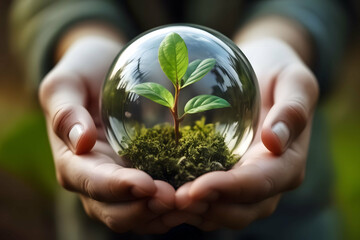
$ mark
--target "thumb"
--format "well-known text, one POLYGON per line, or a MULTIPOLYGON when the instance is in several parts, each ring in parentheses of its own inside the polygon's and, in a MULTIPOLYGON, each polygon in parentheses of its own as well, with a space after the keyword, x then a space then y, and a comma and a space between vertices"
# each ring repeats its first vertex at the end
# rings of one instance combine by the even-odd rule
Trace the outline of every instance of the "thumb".
POLYGON ((95 144, 97 135, 96 127, 90 114, 85 107, 86 101, 89 97, 85 86, 80 77, 75 74, 68 73, 56 67, 43 81, 40 87, 39 95, 40 103, 44 110, 48 127, 48 131, 51 131, 56 134, 71 151, 77 154, 89 152, 95 144))
POLYGON ((297 138, 311 120, 313 111, 317 101, 319 92, 317 83, 315 78, 310 71, 304 65, 297 65, 286 67, 276 80, 273 92, 273 99, 274 103, 267 115, 264 122, 261 134, 262 141, 267 148, 272 152, 279 155, 285 151, 292 142, 293 140, 297 138))

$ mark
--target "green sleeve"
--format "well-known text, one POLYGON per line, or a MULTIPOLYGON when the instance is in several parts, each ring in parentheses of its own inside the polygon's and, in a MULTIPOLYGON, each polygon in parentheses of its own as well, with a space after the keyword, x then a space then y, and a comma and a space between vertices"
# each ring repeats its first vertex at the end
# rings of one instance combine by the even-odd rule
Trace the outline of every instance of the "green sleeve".
POLYGON ((133 36, 133 29, 125 12, 115 2, 108 0, 59 0, 55 1, 51 0, 34 0, 30 1, 18 0, 13 3, 10 22, 11 24, 11 43, 15 53, 22 63, 25 69, 25 73, 29 80, 29 85, 35 89, 41 80, 45 75, 53 66, 53 50, 57 40, 64 31, 77 22, 82 21, 96 19, 108 22, 118 28, 129 36, 133 36))
POLYGON ((314 71, 319 81, 321 92, 323 93, 327 91, 330 84, 330 79, 333 77, 342 55, 348 33, 348 21, 346 12, 344 7, 342 1, 330 0, 270 0, 266 1, 261 1, 257 4, 253 8, 248 19, 250 19, 265 15, 271 15, 273 14, 285 16, 298 22, 305 27, 312 37, 315 48, 315 60, 314 71))

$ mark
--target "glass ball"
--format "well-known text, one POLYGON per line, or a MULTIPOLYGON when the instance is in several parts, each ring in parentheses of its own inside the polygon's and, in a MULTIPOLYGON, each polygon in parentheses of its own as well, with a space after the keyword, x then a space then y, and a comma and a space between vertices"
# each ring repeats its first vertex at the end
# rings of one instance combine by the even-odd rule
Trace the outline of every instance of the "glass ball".
POLYGON ((172 116, 169 108, 150 100, 131 91, 137 84, 151 82, 161 84, 174 95, 174 87, 160 66, 158 53, 160 44, 168 34, 173 32, 179 34, 187 46, 189 63, 197 59, 201 60, 211 58, 216 60, 214 67, 199 81, 184 88, 178 101, 179 116, 184 113, 184 107, 189 100, 195 96, 205 94, 217 96, 226 100, 232 106, 225 108, 221 108, 187 115, 179 126, 191 126, 203 117, 207 123, 213 123, 217 132, 223 137, 230 152, 242 156, 249 146, 255 133, 259 114, 260 95, 256 77, 249 62, 237 46, 229 39, 218 32, 208 28, 194 25, 167 25, 149 31, 139 36, 126 45, 115 59, 104 82, 100 102, 102 120, 109 143, 117 153, 127 148, 129 141, 133 140, 136 134, 135 128, 140 125, 151 128, 157 125, 166 123, 173 124, 172 116))

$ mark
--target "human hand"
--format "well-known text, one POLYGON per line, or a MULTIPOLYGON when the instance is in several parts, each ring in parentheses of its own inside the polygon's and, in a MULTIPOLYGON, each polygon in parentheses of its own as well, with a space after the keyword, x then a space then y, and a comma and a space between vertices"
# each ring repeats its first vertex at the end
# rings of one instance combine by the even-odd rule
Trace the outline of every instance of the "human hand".
POLYGON ((100 122, 99 109, 99 97, 102 81, 111 63, 121 47, 119 43, 100 36, 87 36, 79 39, 67 49, 65 54, 51 72, 46 76, 41 85, 39 93, 40 102, 45 114, 48 133, 55 164, 57 178, 59 182, 65 189, 79 193, 84 207, 88 215, 101 221, 114 231, 118 232, 133 231, 145 233, 159 233, 167 231, 171 226, 164 225, 160 215, 174 208, 174 189, 167 183, 160 181, 155 181, 147 174, 138 170, 127 168, 124 162, 114 152, 107 142, 100 122))
POLYGON ((206 174, 178 189, 176 193, 176 202, 177 208, 190 213, 187 223, 194 225, 206 231, 224 227, 235 229, 241 229, 257 219, 271 215, 277 206, 281 194, 300 185, 304 177, 308 146, 309 145, 312 116, 318 97, 318 86, 315 78, 296 53, 286 42, 272 38, 265 38, 244 44, 241 48, 251 63, 258 78, 262 100, 259 124, 259 128, 249 149, 237 164, 230 170, 226 172, 214 172, 206 174))

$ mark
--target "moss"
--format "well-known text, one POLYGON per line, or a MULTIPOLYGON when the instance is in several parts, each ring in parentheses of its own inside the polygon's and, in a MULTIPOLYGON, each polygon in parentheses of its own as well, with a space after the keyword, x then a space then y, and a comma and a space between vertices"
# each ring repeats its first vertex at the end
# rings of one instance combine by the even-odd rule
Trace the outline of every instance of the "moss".
POLYGON ((185 126, 180 129, 181 137, 177 146, 174 136, 174 128, 170 125, 158 125, 151 128, 147 128, 143 127, 139 128, 136 135, 132 141, 128 143, 128 147, 118 153, 127 159, 133 167, 142 170, 146 172, 155 179, 163 180, 169 182, 173 187, 177 188, 186 182, 193 180, 201 175, 211 171, 222 170, 228 170, 238 161, 239 157, 231 154, 222 136, 216 132, 214 124, 205 124, 205 118, 196 122, 194 126, 185 126))

